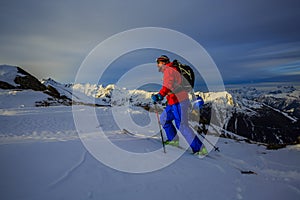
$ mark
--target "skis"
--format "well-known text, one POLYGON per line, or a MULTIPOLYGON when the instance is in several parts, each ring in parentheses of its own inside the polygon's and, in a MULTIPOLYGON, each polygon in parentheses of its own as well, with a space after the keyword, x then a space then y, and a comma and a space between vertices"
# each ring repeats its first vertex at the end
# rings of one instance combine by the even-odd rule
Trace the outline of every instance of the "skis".
MULTIPOLYGON (((241 174, 256 175, 258 175, 255 171, 244 169, 246 167, 241 167, 241 160, 235 159, 227 156, 218 151, 213 155, 209 154, 205 155, 196 155, 194 154, 186 148, 183 147, 179 145, 180 146, 168 144, 165 146, 167 146, 180 149, 180 150, 189 151, 189 154, 195 157, 200 159, 207 158, 212 159, 218 161, 223 161, 223 162, 239 171, 241 174)), ((126 129, 123 129, 121 132, 130 136, 131 137, 133 137, 143 139, 148 139, 152 141, 154 141, 158 143, 161 143, 161 139, 159 134, 149 136, 142 134, 136 134, 131 132, 126 129)))
MULTIPOLYGON (((152 136, 148 136, 143 134, 136 134, 131 132, 126 129, 123 129, 122 131, 123 133, 128 135, 132 137, 143 139, 151 139, 157 142, 160 142, 161 143, 159 134, 157 134, 152 136)), ((194 155, 190 150, 187 150, 190 148, 186 148, 182 146, 179 145, 181 144, 176 145, 171 143, 167 144, 169 143, 164 142, 164 145, 177 148, 181 150, 188 151, 193 155, 200 158, 203 158, 203 156, 194 155)))

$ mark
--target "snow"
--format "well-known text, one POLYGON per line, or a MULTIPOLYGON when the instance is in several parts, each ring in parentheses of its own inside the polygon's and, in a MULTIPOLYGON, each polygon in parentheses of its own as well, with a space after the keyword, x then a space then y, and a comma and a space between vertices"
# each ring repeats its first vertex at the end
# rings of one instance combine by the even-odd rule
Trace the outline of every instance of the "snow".
POLYGON ((51 86, 57 89, 60 94, 65 96, 69 98, 69 99, 73 99, 74 102, 87 104, 110 105, 122 105, 126 104, 130 101, 131 104, 140 105, 148 105, 151 101, 151 97, 152 93, 141 90, 129 90, 125 88, 121 88, 117 86, 112 84, 105 87, 102 85, 92 84, 88 83, 82 84, 77 83, 75 84, 67 84, 65 85, 57 82, 51 79, 47 79, 42 81, 43 84, 47 86, 51 86))
POLYGON ((35 102, 44 100, 51 96, 48 96, 48 95, 41 92, 39 92, 31 90, 6 90, 0 89, 0 109, 7 108, 16 108, 27 107, 31 107, 35 106, 35 102))
POLYGON ((247 86, 236 88, 229 88, 230 93, 233 94, 234 97, 245 98, 249 100, 254 100, 258 98, 271 97, 277 99, 285 99, 285 101, 297 100, 300 96, 300 90, 299 86, 285 85, 280 85, 275 87, 274 85, 265 86, 261 86, 257 85, 256 87, 252 86, 247 86))
POLYGON ((0 81, 6 82, 7 83, 11 85, 17 87, 15 86, 20 86, 14 82, 15 77, 18 76, 25 76, 22 74, 18 73, 18 71, 17 67, 13 66, 5 65, 0 65, 0 81))
MULTIPOLYGON (((167 146, 167 153, 163 154, 159 138, 155 139, 134 137, 123 133, 115 121, 111 107, 93 108, 99 120, 99 124, 89 123, 91 132, 83 132, 79 135, 74 122, 73 114, 90 114, 91 106, 77 106, 71 107, 63 106, 47 107, 43 108, 31 107, 11 108, 2 108, 0 112, 1 127, 0 132, 0 199, 42 199, 46 200, 61 199, 152 199, 262 199, 298 199, 300 195, 300 179, 299 146, 292 146, 274 151, 266 150, 266 147, 222 138, 218 138, 217 146, 221 149, 220 153, 211 151, 208 157, 198 158, 178 148, 167 146), (92 151, 86 147, 82 141, 82 137, 96 144, 102 138, 97 136, 100 128, 114 145, 131 152, 138 153, 148 153, 156 150, 160 159, 164 160, 178 154, 184 154, 169 165, 158 170, 146 173, 129 173, 116 170, 97 160, 92 151), (251 170, 257 174, 241 174, 241 170, 246 171, 251 170)), ((149 113, 141 108, 123 106, 121 110, 127 110, 135 122, 142 126, 146 119, 155 119, 155 113, 149 113)), ((97 146, 104 154, 114 157, 114 153, 103 147, 97 146)), ((141 134, 148 136, 158 132, 158 127, 154 130, 147 129, 141 134)), ((135 126, 128 124, 126 128, 135 130, 135 126)), ((126 166, 132 166, 124 160, 120 163, 126 166)))
MULTIPOLYGON (((0 90, 0 199, 11 200, 20 199, 24 200, 85 199, 139 199, 148 200, 159 199, 187 200, 210 199, 300 199, 300 167, 299 156, 300 146, 296 145, 277 150, 266 150, 265 146, 227 139, 218 137, 218 133, 224 130, 214 125, 208 127, 212 134, 206 136, 209 140, 215 142, 222 152, 215 152, 207 142, 203 141, 209 151, 209 156, 202 158, 198 158, 187 151, 171 146, 166 146, 167 153, 163 153, 157 121, 155 113, 147 111, 138 105, 147 105, 151 100, 151 92, 139 90, 130 90, 112 85, 107 86, 88 84, 63 84, 50 79, 42 81, 47 86, 52 86, 58 90, 60 94, 72 99, 79 104, 72 106, 35 107, 36 102, 47 100, 50 96, 42 92, 29 90, 0 90), (106 107, 86 106, 95 103, 106 107), (123 133, 124 128, 130 131, 133 135, 123 133), (247 171, 251 174, 241 174, 247 171)), ((215 110, 219 110, 225 116, 228 109, 238 105, 241 110, 254 113, 253 109, 262 106, 254 100, 262 95, 280 98, 295 99, 299 98, 299 91, 291 87, 283 87, 270 90, 260 91, 254 88, 244 88, 233 92, 233 96, 227 92, 220 92, 198 93, 206 103, 212 103, 215 110)), ((14 77, 23 75, 17 73, 17 67, 1 66, 0 75, 0 80, 15 86, 14 77)), ((181 137, 180 144, 184 146, 184 141, 181 137)), ((215 115, 220 121, 223 116, 215 115)))
POLYGON ((199 92, 195 92, 195 95, 199 95, 203 98, 204 102, 212 102, 220 104, 223 104, 225 106, 233 106, 234 104, 233 100, 232 95, 227 92, 228 91, 224 91, 222 92, 205 92, 207 93, 199 92))

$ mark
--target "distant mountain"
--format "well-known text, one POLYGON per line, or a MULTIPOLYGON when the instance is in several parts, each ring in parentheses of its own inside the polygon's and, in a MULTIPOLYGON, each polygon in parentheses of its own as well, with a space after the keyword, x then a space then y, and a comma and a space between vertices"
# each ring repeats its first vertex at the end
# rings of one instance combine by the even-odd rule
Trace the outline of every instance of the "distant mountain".
POLYGON ((231 92, 236 105, 232 108, 231 116, 224 128, 229 131, 233 132, 253 140, 265 143, 284 144, 291 144, 299 141, 300 137, 300 120, 299 122, 300 114, 300 90, 292 86, 280 86, 276 87, 270 87, 258 89, 253 87, 246 87, 229 91, 231 92))
POLYGON ((21 68, 16 66, 2 65, 0 65, 0 88, 3 89, 26 90, 30 90, 42 92, 50 96, 45 100, 38 102, 36 102, 36 106, 40 106, 59 105, 57 104, 64 105, 71 105, 71 99, 67 97, 60 94, 54 87, 42 84, 39 80, 32 75, 21 68))
MULTIPOLYGON (((237 138, 238 135, 256 142, 285 145, 299 143, 300 133, 300 90, 292 86, 281 86, 273 88, 264 88, 244 87, 221 92, 195 92, 204 99, 205 103, 199 114, 192 112, 190 118, 192 122, 198 124, 198 131, 203 132, 209 131, 208 124, 218 128, 218 132, 225 137, 237 138)), ((151 95, 154 93, 141 90, 129 90, 113 85, 106 86, 91 84, 61 84, 50 78, 40 81, 19 67, 3 65, 0 65, 0 85, 1 91, 0 108, 17 107, 30 105, 41 106, 70 105, 109 106, 122 106, 126 105, 137 106, 141 106, 147 109, 151 110, 151 95)))
POLYGON ((0 88, 5 89, 31 89, 37 91, 42 91, 46 90, 46 86, 42 84, 33 76, 19 67, 15 66, 4 65, 0 65, 0 88))

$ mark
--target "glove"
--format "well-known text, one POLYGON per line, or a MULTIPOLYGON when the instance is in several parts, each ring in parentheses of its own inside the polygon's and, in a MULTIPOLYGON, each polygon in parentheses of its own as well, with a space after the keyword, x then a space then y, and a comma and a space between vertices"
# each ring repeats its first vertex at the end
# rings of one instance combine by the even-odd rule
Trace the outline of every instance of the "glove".
POLYGON ((154 103, 164 100, 162 99, 164 98, 161 94, 157 93, 159 94, 152 95, 151 98, 154 103))

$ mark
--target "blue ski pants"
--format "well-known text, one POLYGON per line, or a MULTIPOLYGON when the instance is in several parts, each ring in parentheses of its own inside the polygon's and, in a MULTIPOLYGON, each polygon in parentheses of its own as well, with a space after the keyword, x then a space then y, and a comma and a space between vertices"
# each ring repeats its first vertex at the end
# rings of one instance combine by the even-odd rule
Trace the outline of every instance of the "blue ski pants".
POLYGON ((190 146, 193 152, 197 152, 201 150, 202 143, 196 135, 195 135, 188 122, 188 111, 190 103, 190 100, 186 100, 179 103, 177 103, 173 105, 167 105, 167 106, 163 112, 160 117, 160 121, 166 133, 168 141, 169 140, 170 141, 174 139, 177 139, 177 132, 176 127, 177 128, 184 137, 190 146), (173 119, 175 121, 176 129, 173 123, 173 119))

